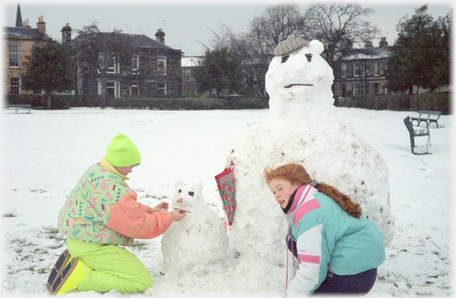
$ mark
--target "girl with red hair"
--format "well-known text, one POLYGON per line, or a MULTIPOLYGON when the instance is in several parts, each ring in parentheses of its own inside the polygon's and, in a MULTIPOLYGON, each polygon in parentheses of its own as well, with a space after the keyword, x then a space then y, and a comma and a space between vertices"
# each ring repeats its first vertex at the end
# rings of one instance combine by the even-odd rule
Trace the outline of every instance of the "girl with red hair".
POLYGON ((312 179, 303 166, 291 163, 274 169, 266 168, 264 172, 265 179, 284 213, 290 217, 290 223, 287 236, 287 247, 300 262, 299 268, 294 279, 287 286, 285 296, 295 296, 325 293, 365 294, 370 291, 375 282, 377 274, 377 268, 385 259, 385 254, 382 234, 374 223, 363 216, 361 206, 347 195, 342 193, 335 187, 312 179))

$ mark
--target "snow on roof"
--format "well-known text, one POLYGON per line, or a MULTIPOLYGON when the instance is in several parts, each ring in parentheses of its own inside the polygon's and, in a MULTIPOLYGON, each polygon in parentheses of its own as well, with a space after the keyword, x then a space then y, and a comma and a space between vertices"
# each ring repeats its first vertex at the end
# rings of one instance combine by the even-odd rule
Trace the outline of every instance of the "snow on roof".
POLYGON ((181 67, 193 67, 198 66, 198 62, 205 58, 202 56, 184 56, 182 57, 181 58, 181 67))
POLYGON ((382 47, 380 48, 371 48, 353 49, 352 53, 343 58, 342 60, 351 60, 364 59, 362 60, 371 59, 378 59, 387 58, 391 56, 392 54, 391 47, 382 47))

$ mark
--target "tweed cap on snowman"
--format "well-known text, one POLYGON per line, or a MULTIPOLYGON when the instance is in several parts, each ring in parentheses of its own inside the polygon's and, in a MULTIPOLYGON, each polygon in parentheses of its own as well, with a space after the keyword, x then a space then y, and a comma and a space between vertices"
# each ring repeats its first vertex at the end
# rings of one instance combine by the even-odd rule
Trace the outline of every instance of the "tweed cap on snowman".
POLYGON ((296 50, 298 50, 302 48, 303 47, 308 45, 308 43, 305 39, 299 38, 295 38, 291 39, 288 39, 281 42, 277 45, 273 52, 275 56, 283 56, 287 55, 296 50))
POLYGON ((141 156, 138 149, 135 145, 125 134, 119 133, 111 141, 107 149, 105 157, 108 162, 113 166, 118 167, 123 167, 135 165, 141 163, 141 156))

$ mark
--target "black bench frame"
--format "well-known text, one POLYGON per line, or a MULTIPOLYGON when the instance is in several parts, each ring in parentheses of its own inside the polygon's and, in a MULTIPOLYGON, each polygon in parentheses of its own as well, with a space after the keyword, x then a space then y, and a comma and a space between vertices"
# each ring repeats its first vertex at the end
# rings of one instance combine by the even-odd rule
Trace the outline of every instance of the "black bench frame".
POLYGON ((404 120, 405 125, 408 130, 410 137, 411 148, 411 152, 416 155, 427 154, 432 154, 428 152, 428 146, 430 146, 431 145, 430 140, 430 135, 429 124, 427 124, 426 129, 423 129, 418 132, 415 131, 411 117, 407 116, 404 120), (424 153, 416 153, 414 150, 415 146, 416 148, 415 141, 415 137, 426 137, 427 135, 428 139, 426 143, 426 152, 424 153))
POLYGON ((8 104, 4 106, 7 108, 15 108, 15 114, 18 114, 18 109, 28 109, 28 112, 30 115, 31 111, 31 104, 8 104))
POLYGON ((422 110, 418 111, 419 116, 417 117, 410 117, 411 119, 411 121, 417 121, 417 125, 419 126, 421 122, 425 122, 428 127, 430 123, 434 122, 437 126, 437 128, 439 128, 438 121, 442 113, 441 111, 425 111, 422 110), (436 116, 436 118, 431 118, 431 114, 432 115, 436 116), (427 114, 427 118, 426 116, 427 114))

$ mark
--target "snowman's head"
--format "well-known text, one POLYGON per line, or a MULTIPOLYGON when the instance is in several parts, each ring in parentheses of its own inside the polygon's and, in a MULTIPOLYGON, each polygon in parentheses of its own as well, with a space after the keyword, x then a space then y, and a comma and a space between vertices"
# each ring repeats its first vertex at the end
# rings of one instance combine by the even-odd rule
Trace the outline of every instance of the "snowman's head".
POLYGON ((176 208, 181 208, 188 211, 194 211, 196 206, 198 206, 204 202, 202 195, 202 182, 200 181, 196 182, 191 185, 188 185, 181 181, 177 181, 175 185, 175 192, 172 201, 171 205, 173 209, 176 208))
POLYGON ((305 108, 309 107, 308 103, 313 106, 332 106, 333 102, 331 87, 334 77, 332 69, 320 54, 324 51, 324 45, 316 39, 310 42, 300 38, 286 40, 279 43, 274 51, 275 56, 270 63, 268 71, 266 74, 266 89, 270 97, 270 109, 273 113, 275 108, 280 113, 284 109, 298 109, 301 105, 305 108))

